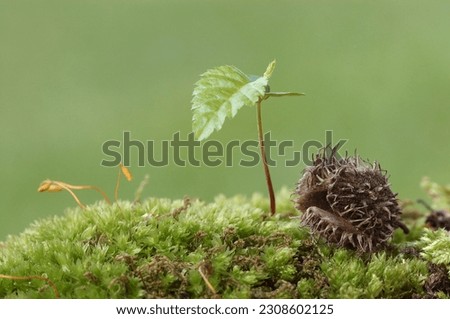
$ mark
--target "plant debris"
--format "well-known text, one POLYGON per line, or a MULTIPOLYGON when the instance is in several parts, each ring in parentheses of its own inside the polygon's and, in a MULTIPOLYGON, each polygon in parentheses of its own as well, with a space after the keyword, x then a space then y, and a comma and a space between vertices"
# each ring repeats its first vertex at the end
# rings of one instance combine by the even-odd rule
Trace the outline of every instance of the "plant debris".
POLYGON ((304 213, 301 218, 301 224, 310 228, 313 234, 321 235, 329 242, 341 247, 352 248, 361 252, 370 252, 384 246, 392 236, 395 229, 400 227, 406 234, 409 230, 400 220, 401 211, 395 195, 391 190, 385 171, 383 171, 378 163, 370 164, 363 160, 358 156, 339 158, 336 153, 336 147, 332 149, 328 147, 324 149, 316 157, 312 166, 307 167, 298 183, 295 193, 296 197, 295 202, 296 208, 304 213))

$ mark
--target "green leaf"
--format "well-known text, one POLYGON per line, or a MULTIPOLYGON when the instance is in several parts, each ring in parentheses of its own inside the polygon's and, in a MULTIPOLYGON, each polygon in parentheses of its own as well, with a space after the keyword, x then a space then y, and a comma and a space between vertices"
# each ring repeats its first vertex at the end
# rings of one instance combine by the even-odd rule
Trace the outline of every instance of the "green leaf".
POLYGON ((275 68, 276 64, 276 60, 273 60, 268 66, 263 76, 267 79, 269 79, 271 76, 275 68))
POLYGON ((198 140, 203 140, 210 136, 212 132, 217 131, 221 129, 226 118, 233 118, 241 107, 254 105, 257 101, 265 96, 268 79, 274 67, 274 61, 269 66, 264 76, 252 79, 237 68, 233 66, 222 66, 206 71, 196 83, 193 93, 192 105, 193 115, 193 129, 195 136, 198 140), (270 74, 266 75, 270 70, 270 74))

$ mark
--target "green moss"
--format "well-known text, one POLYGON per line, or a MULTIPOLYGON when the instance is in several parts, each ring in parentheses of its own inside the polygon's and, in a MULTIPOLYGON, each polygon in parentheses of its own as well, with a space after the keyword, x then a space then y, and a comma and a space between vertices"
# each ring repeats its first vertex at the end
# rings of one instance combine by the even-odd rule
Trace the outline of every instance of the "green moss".
POLYGON ((421 254, 424 259, 435 264, 447 266, 450 271, 450 237, 447 231, 441 229, 437 231, 433 231, 426 229, 423 236, 419 242, 419 246, 423 249, 421 254))
MULTIPOLYGON (((54 282, 63 298, 210 298, 216 296, 202 277, 200 270, 219 296, 226 298, 395 298, 430 297, 427 284, 430 274, 429 265, 433 263, 450 267, 450 242, 446 232, 424 231, 423 226, 418 222, 409 236, 396 234, 390 249, 370 255, 358 255, 351 251, 330 246, 310 236, 308 230, 299 227, 298 214, 293 208, 288 190, 278 193, 278 215, 269 217, 267 200, 257 194, 250 199, 240 196, 229 198, 218 196, 212 204, 193 200, 188 208, 182 200, 151 198, 137 205, 124 201, 110 206, 102 202, 90 206, 85 210, 71 209, 62 217, 53 217, 36 222, 18 236, 11 236, 2 246, 0 253, 0 273, 17 276, 37 275, 47 277, 54 282)), ((54 298, 53 290, 44 282, 37 280, 19 281, 0 279, 0 298, 54 298)), ((445 289, 437 289, 435 297, 450 297, 445 289)))
POLYGON ((388 257, 385 252, 374 254, 367 263, 361 259, 354 257, 352 252, 344 250, 339 250, 334 253, 332 257, 320 266, 329 280, 330 288, 329 297, 334 298, 409 298, 416 294, 422 294, 422 286, 427 276, 427 266, 425 261, 417 259, 412 260, 401 254, 394 257, 388 257))

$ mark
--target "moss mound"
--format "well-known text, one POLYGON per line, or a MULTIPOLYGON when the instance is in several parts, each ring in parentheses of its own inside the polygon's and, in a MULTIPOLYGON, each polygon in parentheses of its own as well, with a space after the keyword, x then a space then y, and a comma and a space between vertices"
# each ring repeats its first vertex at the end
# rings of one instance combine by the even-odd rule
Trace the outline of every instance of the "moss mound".
MULTIPOLYGON (((427 231, 423 226, 424 217, 410 223, 411 232, 408 236, 397 231, 389 249, 372 254, 359 255, 352 251, 333 247, 310 235, 308 229, 300 228, 298 214, 293 208, 289 192, 285 190, 278 194, 278 214, 272 217, 267 214, 269 204, 262 196, 225 198, 218 196, 212 204, 194 200, 175 200, 151 198, 141 203, 120 202, 110 206, 102 202, 89 206, 86 210, 72 209, 62 217, 55 217, 38 221, 18 236, 12 236, 0 247, 0 274, 15 276, 42 276, 54 282, 62 298, 343 298, 384 298, 449 297, 450 241, 446 231, 427 231)), ((0 298, 54 298, 55 294, 47 282, 40 280, 20 280, 0 279, 0 298)))

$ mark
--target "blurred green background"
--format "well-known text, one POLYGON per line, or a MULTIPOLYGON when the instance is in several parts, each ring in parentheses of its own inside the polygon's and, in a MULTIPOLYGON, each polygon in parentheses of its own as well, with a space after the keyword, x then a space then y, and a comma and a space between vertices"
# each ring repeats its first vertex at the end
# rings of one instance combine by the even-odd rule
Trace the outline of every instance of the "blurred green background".
MULTIPOLYGON (((421 178, 427 176, 440 183, 450 183, 449 161, 450 77, 450 1, 270 1, 266 0, 242 1, 59 0, 49 1, 0 0, 0 134, 1 138, 0 241, 10 234, 17 234, 35 219, 64 213, 65 208, 77 206, 68 193, 37 193, 37 187, 42 180, 49 178, 75 184, 95 184, 112 195, 118 169, 100 167, 102 142, 112 139, 121 139, 123 131, 130 131, 133 139, 162 141, 170 139, 178 130, 184 138, 191 130, 190 100, 194 83, 206 69, 225 64, 234 64, 248 74, 262 74, 270 61, 276 57, 278 65, 271 79, 271 90, 292 90, 306 92, 306 97, 273 99, 265 103, 263 113, 265 130, 271 130, 274 139, 292 139, 299 148, 307 140, 324 140, 326 130, 333 130, 335 140, 350 139, 344 148, 352 153, 355 149, 365 158, 379 161, 389 172, 394 191, 402 198, 418 199, 425 196, 419 185, 421 178)), ((188 195, 208 200, 220 193, 228 195, 266 192, 262 167, 178 167, 172 163, 166 167, 132 167, 135 178, 132 183, 122 183, 120 197, 132 199, 138 184, 145 174, 150 174, 150 182, 143 195, 179 198, 188 195)), ((247 108, 210 137, 226 143, 233 139, 256 139, 255 109, 247 108)), ((286 168, 280 165, 271 169, 276 189, 284 185, 293 188, 304 166, 286 168)), ((78 196, 86 204, 101 198, 96 193, 81 191, 78 196)), ((234 164, 241 158, 236 150, 234 164)))

